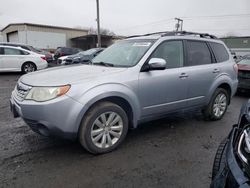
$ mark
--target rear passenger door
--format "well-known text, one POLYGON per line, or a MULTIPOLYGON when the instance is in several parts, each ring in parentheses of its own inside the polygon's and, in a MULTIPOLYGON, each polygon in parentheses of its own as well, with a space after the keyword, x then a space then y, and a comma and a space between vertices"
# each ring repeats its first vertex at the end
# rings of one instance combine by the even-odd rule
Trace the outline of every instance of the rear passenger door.
POLYGON ((25 57, 22 51, 21 50, 7 47, 5 47, 3 48, 3 52, 2 65, 4 70, 9 71, 17 71, 21 70, 21 66, 23 62, 25 59, 25 57))
POLYGON ((209 91, 210 88, 220 71, 219 67, 215 64, 215 60, 213 55, 207 42, 198 40, 185 40, 185 46, 186 60, 185 62, 186 72, 188 76, 188 91, 187 98, 188 96, 188 101, 187 103, 188 107, 203 105, 206 101, 206 96, 208 95, 209 91))

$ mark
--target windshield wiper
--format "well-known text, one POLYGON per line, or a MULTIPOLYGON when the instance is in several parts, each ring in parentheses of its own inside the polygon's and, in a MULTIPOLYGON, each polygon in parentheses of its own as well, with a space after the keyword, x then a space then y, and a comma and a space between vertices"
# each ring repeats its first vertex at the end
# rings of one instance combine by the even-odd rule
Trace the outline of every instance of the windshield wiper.
POLYGON ((114 64, 110 63, 102 62, 95 62, 97 63, 93 63, 93 65, 98 65, 110 67, 114 67, 114 64))

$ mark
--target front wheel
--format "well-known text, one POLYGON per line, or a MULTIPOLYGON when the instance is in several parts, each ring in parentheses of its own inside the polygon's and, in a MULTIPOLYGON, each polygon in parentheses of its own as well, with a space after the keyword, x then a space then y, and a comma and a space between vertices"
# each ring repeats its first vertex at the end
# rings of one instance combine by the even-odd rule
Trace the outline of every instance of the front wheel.
POLYGON ((212 97, 208 105, 203 111, 203 115, 204 115, 206 119, 215 120, 220 120, 224 115, 227 110, 227 109, 229 102, 229 95, 227 91, 225 89, 221 88, 217 88, 212 97))
POLYGON ((96 105, 90 109, 83 120, 79 130, 79 139, 82 146, 90 152, 94 154, 100 154, 109 152, 113 150, 118 147, 125 138, 128 130, 128 118, 126 112, 119 106, 113 103, 109 102, 101 102, 96 105))

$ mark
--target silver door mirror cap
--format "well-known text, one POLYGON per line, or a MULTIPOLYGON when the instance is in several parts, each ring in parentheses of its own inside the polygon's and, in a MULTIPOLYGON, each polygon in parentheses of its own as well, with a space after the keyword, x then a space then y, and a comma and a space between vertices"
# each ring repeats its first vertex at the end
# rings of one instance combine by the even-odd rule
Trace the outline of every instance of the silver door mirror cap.
POLYGON ((166 65, 167 63, 165 59, 159 58, 151 58, 148 63, 149 69, 152 70, 162 70, 166 69, 166 65))

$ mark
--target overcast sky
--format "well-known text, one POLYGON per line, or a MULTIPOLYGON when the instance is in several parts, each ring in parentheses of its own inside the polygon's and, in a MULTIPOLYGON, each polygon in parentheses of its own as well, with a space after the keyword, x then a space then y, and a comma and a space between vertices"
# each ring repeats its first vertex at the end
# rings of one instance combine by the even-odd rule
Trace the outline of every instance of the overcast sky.
MULTIPOLYGON (((250 35, 250 0, 177 0, 173 1, 167 0, 100 0, 101 27, 109 29, 120 35, 129 35, 159 31, 173 30, 175 25, 174 17, 179 17, 184 19, 184 30, 189 30, 201 32, 207 32, 219 35, 250 35)), ((71 27, 96 27, 96 0, 1 0, 0 13, 0 27, 3 27, 10 23, 28 22, 32 23, 71 27)))

